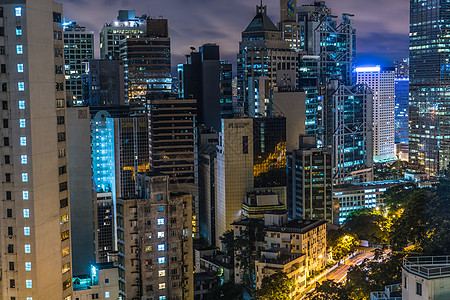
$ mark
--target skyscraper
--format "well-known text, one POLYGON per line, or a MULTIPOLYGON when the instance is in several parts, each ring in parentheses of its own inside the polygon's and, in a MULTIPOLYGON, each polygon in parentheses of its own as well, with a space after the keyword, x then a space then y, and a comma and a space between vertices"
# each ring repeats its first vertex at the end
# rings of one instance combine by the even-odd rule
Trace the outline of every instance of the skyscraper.
POLYGON ((172 85, 171 72, 171 50, 167 19, 146 19, 146 33, 137 37, 124 39, 120 44, 120 58, 124 61, 125 67, 125 89, 126 97, 129 103, 134 103, 145 102, 146 96, 151 93, 170 93, 172 85))
POLYGON ((450 47, 449 29, 450 17, 448 13, 450 6, 448 1, 436 0, 438 1, 410 1, 410 82, 409 165, 410 169, 417 172, 425 172, 432 175, 437 175, 447 168, 450 161, 450 99, 447 95, 450 87, 450 80, 449 55, 447 51, 450 47), (437 24, 432 27, 428 24, 437 24))
POLYGON ((109 23, 105 24, 100 33, 100 59, 118 59, 120 52, 120 41, 121 41, 127 38, 136 38, 145 34, 146 30, 146 22, 147 16, 136 17, 134 10, 119 10, 117 19, 109 23))
POLYGON ((381 163, 395 160, 395 79, 394 68, 385 68, 377 67, 356 68, 358 84, 366 84, 372 90, 373 96, 373 159, 374 163, 381 163))
POLYGON ((66 78, 66 90, 73 93, 73 104, 77 106, 87 106, 86 99, 83 99, 83 77, 86 73, 86 63, 90 60, 94 58, 94 31, 87 31, 85 27, 80 25, 75 22, 68 22, 63 24, 64 26, 64 47, 65 67, 64 67, 66 78))
POLYGON ((49 0, 36 0, 34 1, 3 1, 0 8, 1 29, 0 42, 0 63, 6 72, 0 74, 2 111, 3 118, 1 134, 1 168, 3 180, 0 184, 1 210, 3 215, 1 229, 3 241, 0 245, 2 272, 2 278, 0 286, 0 299, 45 299, 50 297, 67 300, 72 299, 72 261, 70 221, 68 164, 65 116, 66 95, 64 89, 64 61, 63 50, 62 5, 49 0))
POLYGON ((289 42, 285 41, 281 38, 281 33, 267 15, 267 6, 257 6, 256 15, 247 27, 242 33, 242 39, 239 45, 239 52, 237 56, 237 69, 238 93, 237 100, 239 106, 244 106, 244 113, 250 117, 259 116, 271 116, 271 97, 265 97, 261 98, 259 94, 264 94, 263 89, 267 94, 269 89, 275 87, 277 76, 282 76, 281 74, 277 75, 278 71, 295 71, 297 60, 297 53, 291 49, 289 42))
POLYGON ((178 65, 179 91, 180 98, 190 98, 197 99, 198 111, 198 122, 205 125, 208 128, 212 128, 217 131, 220 131, 220 119, 229 117, 232 112, 232 98, 231 83, 232 79, 231 64, 220 61, 219 46, 214 44, 205 44, 200 47, 198 52, 192 51, 187 57, 187 63, 178 65))
POLYGON ((409 144, 409 77, 400 77, 395 79, 395 143, 401 143, 407 145, 409 144))

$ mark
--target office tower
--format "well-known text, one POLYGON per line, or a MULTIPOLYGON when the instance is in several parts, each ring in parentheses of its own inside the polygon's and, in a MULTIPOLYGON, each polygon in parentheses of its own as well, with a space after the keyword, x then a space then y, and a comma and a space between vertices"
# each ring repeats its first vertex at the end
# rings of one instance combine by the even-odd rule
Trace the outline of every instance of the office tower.
POLYGON ((287 194, 289 215, 291 218, 304 219, 326 220, 331 223, 335 223, 337 216, 337 212, 333 204, 333 163, 332 165, 333 154, 331 148, 315 148, 316 143, 314 137, 300 137, 299 148, 293 151, 288 157, 288 181, 287 194))
POLYGON ((324 130, 324 144, 333 147, 334 181, 336 185, 354 182, 367 182, 373 180, 373 146, 372 119, 373 115, 372 110, 372 92, 367 86, 363 85, 347 86, 342 84, 337 80, 332 80, 327 87, 327 95, 323 96, 327 100, 323 119, 327 121, 324 130))
POLYGON ((381 163, 395 160, 395 73, 394 68, 389 68, 376 66, 376 67, 356 68, 357 76, 357 80, 358 84, 366 84, 372 90, 373 96, 373 159, 374 163, 381 163))
POLYGON ((450 7, 450 3, 446 1, 423 2, 411 1, 410 6, 410 71, 409 151, 409 169, 416 172, 423 172, 433 175, 438 175, 447 168, 450 160, 450 117, 449 112, 450 99, 445 95, 450 84, 450 74, 448 66, 448 56, 446 52, 450 47, 450 41, 447 37, 448 27, 450 16, 446 13, 450 7), (429 24, 442 24, 442 26, 429 26, 429 24))
POLYGON ((219 46, 215 44, 205 44, 200 47, 198 53, 194 50, 188 55, 186 55, 187 59, 186 64, 182 64, 178 65, 179 88, 179 94, 180 98, 190 98, 197 99, 198 107, 198 122, 217 131, 220 131, 220 119, 229 117, 232 112, 232 93, 231 89, 232 71, 232 66, 231 64, 220 61, 219 46))
POLYGON ((86 65, 87 61, 94 58, 94 31, 87 31, 85 27, 80 25, 75 22, 68 22, 63 24, 64 30, 64 51, 65 65, 64 70, 66 78, 66 91, 73 93, 73 103, 77 106, 87 106, 87 99, 83 98, 83 77, 86 73, 86 65))
MULTIPOLYGON (((278 187, 282 187, 286 186, 286 118, 282 117, 272 117, 270 118, 257 118, 253 119, 253 167, 254 187, 257 188, 278 187)), ((243 198, 239 199, 242 203, 243 198)))
POLYGON ((403 58, 403 59, 398 61, 394 61, 393 65, 394 65, 395 72, 395 76, 398 77, 402 78, 409 77, 409 58, 403 58))
POLYGON ((299 147, 298 140, 299 135, 306 135, 306 123, 305 92, 293 91, 280 92, 274 91, 273 94, 273 114, 275 117, 280 116, 285 117, 286 121, 286 150, 289 152, 299 147))
POLYGON ((67 171, 69 175, 70 196, 71 202, 70 208, 71 224, 72 256, 73 274, 78 275, 86 274, 90 271, 91 265, 95 261, 94 252, 94 229, 93 222, 94 218, 93 213, 94 194, 91 163, 92 162, 91 155, 90 121, 89 108, 85 107, 67 107, 66 122, 68 139, 69 161, 68 167, 61 167, 60 173, 67 171))
POLYGON ((84 84, 84 99, 88 102, 90 106, 105 106, 110 108, 112 106, 125 105, 124 74, 124 65, 123 61, 119 60, 91 59, 87 65, 87 71, 83 78, 84 84))
POLYGON ((351 19, 352 15, 343 13, 341 22, 336 21, 336 16, 331 15, 331 9, 326 6, 325 1, 317 1, 310 5, 304 5, 298 8, 298 22, 302 31, 301 32, 300 50, 305 52, 309 56, 319 56, 319 60, 318 75, 321 82, 325 82, 325 78, 329 77, 338 78, 343 81, 346 85, 351 85, 356 82, 356 77, 354 72, 356 59, 356 31, 353 27, 353 23, 351 19))
POLYGON ((294 71, 296 67, 297 55, 295 51, 291 50, 289 42, 282 40, 280 32, 267 15, 266 10, 267 6, 257 6, 257 10, 256 15, 247 27, 242 33, 242 39, 239 45, 239 53, 237 56, 237 106, 244 106, 244 114, 250 117, 261 116, 270 116, 272 107, 269 96, 267 101, 261 101, 259 88, 266 89, 261 94, 268 93, 268 90, 276 86, 277 71, 294 71), (262 76, 268 82, 259 80, 262 76))
POLYGON ((118 59, 120 52, 120 41, 121 41, 127 38, 136 38, 142 36, 146 31, 146 22, 147 16, 137 17, 136 18, 134 10, 119 10, 117 19, 109 23, 105 24, 100 33, 100 59, 118 59))
POLYGON ((272 118, 262 118, 222 119, 222 130, 219 134, 219 141, 216 164, 216 181, 215 185, 216 195, 216 213, 215 217, 216 223, 216 245, 220 245, 220 238, 224 232, 232 228, 231 223, 241 217, 241 207, 247 192, 255 188, 276 192, 281 200, 285 205, 286 167, 286 119, 282 116, 272 118))
POLYGON ((409 77, 400 77, 395 79, 395 143, 401 143, 407 145, 409 144, 409 81, 409 77))
POLYGON ((281 32, 283 40, 289 42, 292 49, 298 49, 302 46, 300 44, 301 40, 299 23, 297 21, 297 5, 296 0, 280 0, 280 19, 279 28, 281 32))
POLYGON ((190 300, 194 299, 193 266, 192 220, 191 195, 179 193, 175 194, 169 192, 169 176, 160 174, 146 173, 137 175, 138 187, 138 198, 124 199, 124 219, 125 235, 132 238, 127 238, 125 243, 127 296, 128 299, 186 299, 190 300))
POLYGON ((2 220, 1 233, 4 241, 0 244, 2 272, 0 290, 0 299, 47 299, 50 292, 53 298, 69 300, 72 296, 71 235, 70 226, 69 185, 66 131, 66 126, 63 121, 66 115, 66 95, 64 89, 64 73, 54 71, 64 69, 62 14, 62 5, 49 0, 37 0, 35 1, 3 1, 0 7, 1 28, 0 33, 0 62, 2 70, 0 74, 1 89, 0 96, 2 104, 1 161, 2 180, 0 186, 2 220))
POLYGON ((120 43, 120 58, 125 62, 125 93, 129 103, 134 103, 145 102, 146 96, 151 93, 170 93, 172 84, 171 73, 171 50, 167 19, 147 19, 147 25, 146 34, 139 37, 131 38, 127 38, 120 43))

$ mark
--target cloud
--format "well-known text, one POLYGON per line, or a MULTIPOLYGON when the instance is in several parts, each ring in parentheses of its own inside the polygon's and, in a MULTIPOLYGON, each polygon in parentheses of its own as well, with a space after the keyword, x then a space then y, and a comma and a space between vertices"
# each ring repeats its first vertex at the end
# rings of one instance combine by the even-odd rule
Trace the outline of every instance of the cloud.
MULTIPOLYGON (((89 28, 99 33, 104 23, 113 21, 117 15, 117 11, 121 9, 135 9, 137 15, 145 14, 156 17, 163 16, 169 19, 174 66, 184 61, 184 54, 188 53, 190 46, 199 47, 202 43, 211 42, 217 43, 221 48, 222 57, 226 58, 235 63, 238 44, 241 38, 241 31, 245 29, 254 16, 256 6, 261 1, 257 0, 208 0, 177 0, 163 1, 155 0, 151 1, 133 0, 95 0, 91 1, 81 0, 63 0, 65 17, 89 28)), ((378 57, 386 61, 395 57, 408 55, 407 47, 409 19, 409 0, 328 0, 327 5, 333 9, 333 14, 338 15, 344 12, 354 14, 353 20, 357 31, 357 43, 360 54, 378 57)), ((279 18, 279 1, 266 1, 268 6, 268 13, 275 25, 279 18)), ((304 4, 305 0, 298 0, 298 4, 304 4)), ((98 49, 98 33, 97 38, 96 44, 98 49)))

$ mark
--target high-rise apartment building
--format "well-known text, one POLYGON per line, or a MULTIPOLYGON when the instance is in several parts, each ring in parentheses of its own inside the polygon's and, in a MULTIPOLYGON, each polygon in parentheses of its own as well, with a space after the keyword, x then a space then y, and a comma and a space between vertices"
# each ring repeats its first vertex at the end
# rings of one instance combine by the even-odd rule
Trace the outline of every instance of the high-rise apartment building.
POLYGON ((171 67, 171 51, 168 24, 167 19, 146 19, 146 33, 139 37, 123 39, 120 45, 120 58, 124 61, 125 67, 125 91, 126 97, 129 103, 139 103, 144 102, 148 94, 153 93, 170 93, 172 88, 171 67))
POLYGON ((372 90, 373 96, 373 159, 374 163, 381 163, 395 160, 395 73, 394 68, 389 68, 377 66, 373 67, 361 67, 356 69, 357 75, 357 80, 358 84, 366 84, 372 90))
POLYGON ((338 213, 336 208, 333 204, 333 166, 332 162, 333 156, 331 146, 329 149, 321 148, 315 148, 316 143, 313 137, 300 137, 300 145, 299 149, 293 151, 288 157, 288 185, 287 189, 288 209, 291 218, 302 219, 325 220, 331 223, 336 223, 338 213))
POLYGON ((75 22, 68 22, 63 24, 64 26, 64 54, 65 62, 64 71, 66 78, 66 90, 73 93, 73 105, 80 106, 86 106, 88 100, 83 98, 83 77, 86 73, 86 63, 90 60, 94 58, 94 32, 86 30, 85 26, 81 26, 75 22))
POLYGON ((220 131, 220 119, 229 117, 232 112, 232 101, 231 80, 232 82, 231 64, 220 61, 219 46, 215 44, 205 44, 200 47, 198 52, 192 51, 187 57, 187 63, 178 65, 179 91, 180 98, 190 98, 197 99, 198 109, 198 123, 205 124, 206 128, 212 128, 217 131, 220 131))
POLYGON ((3 238, 0 245, 2 272, 0 284, 0 299, 46 299, 50 295, 55 299, 72 300, 72 271, 69 187, 66 129, 66 101, 64 71, 62 12, 62 5, 49 0, 35 0, 33 1, 1 1, 0 6, 0 62, 2 71, 0 74, 2 111, 1 142, 0 151, 2 180, 0 184, 2 223, 0 230, 3 238))
POLYGON ((250 117, 261 116, 270 116, 272 107, 271 101, 270 97, 260 97, 260 94, 264 94, 263 89, 267 94, 270 88, 275 87, 277 82, 277 76, 283 77, 282 73, 288 71, 294 72, 297 62, 297 53, 291 49, 290 43, 282 39, 281 33, 267 15, 267 6, 257 6, 257 10, 256 15, 247 27, 242 33, 242 39, 239 45, 239 52, 237 56, 237 106, 244 106, 244 114, 250 117), (281 73, 277 75, 280 70, 281 73))
POLYGON ((126 259, 126 277, 127 287, 126 291, 128 299, 163 299, 194 300, 193 266, 192 219, 192 195, 180 193, 176 194, 169 192, 169 176, 160 174, 146 173, 137 175, 138 187, 138 198, 124 199, 124 223, 126 239, 125 247, 126 259))
POLYGON ((450 84, 450 69, 448 65, 449 56, 447 52, 450 47, 449 29, 450 17, 448 13, 450 6, 449 2, 441 0, 435 1, 410 1, 410 50, 409 54, 410 64, 410 109, 409 116, 410 120, 409 135, 409 169, 418 172, 425 172, 431 175, 438 175, 449 166, 450 159, 450 99, 447 95, 450 84), (432 27, 428 24, 443 24, 432 27))
POLYGON ((105 24, 100 33, 100 59, 118 59, 120 52, 120 41, 121 41, 127 38, 136 38, 142 36, 146 31, 146 22, 147 16, 136 17, 134 10, 119 10, 117 19, 109 23, 105 24))

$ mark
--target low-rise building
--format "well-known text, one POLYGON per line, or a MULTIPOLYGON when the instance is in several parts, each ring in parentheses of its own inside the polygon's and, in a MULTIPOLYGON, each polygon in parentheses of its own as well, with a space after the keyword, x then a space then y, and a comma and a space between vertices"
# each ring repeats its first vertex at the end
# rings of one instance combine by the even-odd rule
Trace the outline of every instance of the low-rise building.
POLYGON ((73 299, 78 300, 105 299, 124 299, 120 292, 119 282, 120 280, 119 273, 120 271, 118 262, 112 262, 110 263, 101 263, 91 266, 91 270, 90 274, 78 276, 73 278, 73 288, 74 292, 73 299))
POLYGON ((262 190, 254 190, 246 194, 244 201, 242 205, 242 215, 246 218, 255 218, 262 219, 266 213, 273 211, 283 212, 286 211, 286 204, 280 202, 277 193, 273 192, 269 190, 266 191, 262 190))

